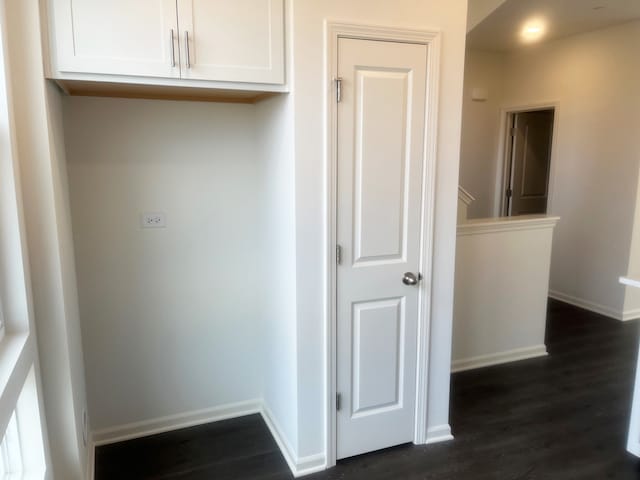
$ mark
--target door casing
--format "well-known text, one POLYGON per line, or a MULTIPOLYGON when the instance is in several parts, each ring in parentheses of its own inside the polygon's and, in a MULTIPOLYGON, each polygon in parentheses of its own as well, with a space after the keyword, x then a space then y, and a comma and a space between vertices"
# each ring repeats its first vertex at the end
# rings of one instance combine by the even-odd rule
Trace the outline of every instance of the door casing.
POLYGON ((337 76, 338 39, 345 38, 423 44, 427 46, 427 70, 426 115, 425 124, 421 211, 421 234, 420 265, 423 278, 419 288, 418 339, 416 378, 416 401, 414 443, 423 444, 427 442, 428 354, 430 350, 432 271, 432 263, 435 207, 435 184, 437 147, 438 91, 440 45, 440 32, 436 30, 422 30, 326 21, 325 26, 325 106, 326 131, 325 170, 326 179, 325 186, 325 262, 326 268, 325 305, 325 447, 327 468, 335 465, 337 448, 336 411, 335 407, 337 374, 336 319, 336 296, 337 192, 337 109, 335 80, 337 76))
POLYGON ((509 152, 508 144, 510 133, 510 120, 514 114, 524 112, 539 110, 554 110, 554 116, 548 184, 547 213, 552 212, 555 180, 555 171, 557 152, 557 142, 561 115, 560 102, 556 101, 547 101, 538 103, 514 105, 502 108, 500 115, 500 133, 496 163, 496 178, 495 182, 493 216, 496 217, 501 217, 505 211, 506 205, 505 193, 509 180, 508 175, 509 163, 507 159, 509 152))

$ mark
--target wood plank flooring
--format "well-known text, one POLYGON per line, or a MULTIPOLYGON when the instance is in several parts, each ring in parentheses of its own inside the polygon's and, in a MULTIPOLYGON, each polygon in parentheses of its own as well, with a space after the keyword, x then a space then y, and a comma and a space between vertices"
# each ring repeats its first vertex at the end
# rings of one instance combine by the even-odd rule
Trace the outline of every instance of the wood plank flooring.
MULTIPOLYGON (((306 477, 310 480, 401 479, 483 480, 640 479, 640 462, 625 451, 626 437, 639 337, 638 322, 623 323, 555 301, 550 301, 547 328, 548 357, 455 374, 452 378, 451 420, 455 441, 427 446, 405 445, 345 460, 332 469, 306 477)), ((247 479, 266 480, 292 479, 291 475, 268 430, 258 415, 245 417, 101 447, 96 450, 96 480, 156 479, 171 480, 247 479)))

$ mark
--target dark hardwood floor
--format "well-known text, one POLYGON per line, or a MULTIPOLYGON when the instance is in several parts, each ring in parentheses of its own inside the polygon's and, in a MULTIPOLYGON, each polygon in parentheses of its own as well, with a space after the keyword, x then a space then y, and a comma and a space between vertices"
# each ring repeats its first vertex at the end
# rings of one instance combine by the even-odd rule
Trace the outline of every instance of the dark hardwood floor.
MULTIPOLYGON (((516 480, 599 479, 640 479, 640 462, 625 451, 626 437, 639 337, 638 322, 621 323, 556 301, 550 301, 547 334, 548 357, 453 374, 451 420, 455 441, 427 446, 405 445, 342 461, 335 468, 306 477, 310 480, 387 479, 516 480)), ((155 479, 177 480, 288 479, 292 477, 268 430, 258 415, 246 417, 101 447, 96 450, 96 480, 155 479)))

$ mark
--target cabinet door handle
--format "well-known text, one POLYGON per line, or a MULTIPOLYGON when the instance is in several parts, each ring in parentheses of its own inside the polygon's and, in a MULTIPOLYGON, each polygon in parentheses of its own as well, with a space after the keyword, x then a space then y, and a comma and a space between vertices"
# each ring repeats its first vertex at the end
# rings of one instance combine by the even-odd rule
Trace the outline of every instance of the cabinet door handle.
POLYGON ((171 60, 171 64, 172 68, 176 68, 175 53, 175 46, 174 31, 172 28, 170 31, 170 46, 171 60))
POLYGON ((185 38, 186 58, 186 65, 189 70, 191 68, 190 57, 189 35, 189 31, 185 31, 185 38))

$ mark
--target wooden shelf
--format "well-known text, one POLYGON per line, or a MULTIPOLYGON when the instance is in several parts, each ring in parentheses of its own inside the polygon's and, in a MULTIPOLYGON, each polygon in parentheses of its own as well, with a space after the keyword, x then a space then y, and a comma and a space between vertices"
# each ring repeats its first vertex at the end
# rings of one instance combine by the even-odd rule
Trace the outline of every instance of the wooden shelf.
POLYGON ((76 96, 87 96, 121 98, 151 99, 185 101, 198 101, 232 103, 252 104, 281 93, 254 91, 201 88, 174 86, 121 83, 98 82, 79 80, 54 80, 67 95, 76 96))

